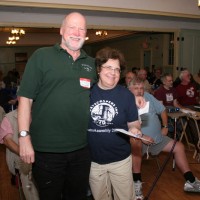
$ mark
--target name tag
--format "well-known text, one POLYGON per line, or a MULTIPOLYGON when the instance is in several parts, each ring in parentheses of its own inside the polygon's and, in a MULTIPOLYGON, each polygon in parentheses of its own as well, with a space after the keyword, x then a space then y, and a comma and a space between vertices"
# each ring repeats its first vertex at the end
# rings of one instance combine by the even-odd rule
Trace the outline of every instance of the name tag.
POLYGON ((88 89, 91 87, 91 83, 90 79, 84 78, 80 78, 80 86, 81 86, 88 89))

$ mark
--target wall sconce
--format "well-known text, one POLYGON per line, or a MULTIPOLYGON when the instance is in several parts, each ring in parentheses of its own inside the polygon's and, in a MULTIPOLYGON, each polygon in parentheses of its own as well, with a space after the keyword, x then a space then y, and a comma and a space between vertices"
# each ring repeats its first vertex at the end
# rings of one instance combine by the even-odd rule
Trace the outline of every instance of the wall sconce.
POLYGON ((200 0, 198 0, 198 6, 200 9, 200 0))
POLYGON ((107 36, 108 35, 107 31, 103 30, 99 30, 98 32, 97 30, 95 34, 98 36, 102 37, 103 36, 107 36))

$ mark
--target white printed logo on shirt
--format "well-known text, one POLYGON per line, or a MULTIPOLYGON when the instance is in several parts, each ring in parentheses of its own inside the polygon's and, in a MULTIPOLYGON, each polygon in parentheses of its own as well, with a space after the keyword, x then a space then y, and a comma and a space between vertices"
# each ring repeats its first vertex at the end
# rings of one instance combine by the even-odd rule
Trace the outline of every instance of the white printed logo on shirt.
POLYGON ((186 95, 189 97, 194 97, 194 87, 189 88, 186 92, 186 95))
POLYGON ((93 119, 95 124, 100 127, 105 127, 111 124, 114 117, 118 114, 118 110, 114 103, 110 101, 105 100, 101 100, 91 105, 90 110, 92 119, 93 119))
POLYGON ((166 101, 168 102, 172 102, 173 100, 173 94, 171 93, 167 93, 166 96, 166 101))

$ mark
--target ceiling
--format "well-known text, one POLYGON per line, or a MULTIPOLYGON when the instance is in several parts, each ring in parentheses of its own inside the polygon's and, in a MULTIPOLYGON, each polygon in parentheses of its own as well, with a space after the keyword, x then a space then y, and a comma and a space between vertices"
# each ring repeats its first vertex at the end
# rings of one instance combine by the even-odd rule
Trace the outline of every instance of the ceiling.
MULTIPOLYGON (((196 22, 200 19, 198 18, 190 18, 184 17, 170 16, 166 16, 151 14, 150 15, 137 13, 133 13, 113 12, 100 11, 92 10, 79 10, 85 15, 94 18, 97 16, 104 16, 114 18, 119 16, 122 18, 141 19, 145 18, 150 19, 167 21, 165 20, 171 20, 179 22, 183 21, 186 22, 189 20, 191 22, 196 22)), ((96 35, 95 32, 99 30, 97 29, 92 29, 90 28, 94 26, 90 26, 87 32, 87 36, 90 39, 85 42, 87 44, 105 41, 108 40, 133 36, 152 34, 157 34, 158 32, 143 31, 139 31, 116 30, 105 30, 109 33, 107 34, 109 35, 101 37, 96 35)), ((66 13, 66 9, 62 8, 64 9, 58 8, 60 9, 50 8, 29 7, 5 6, 0 6, 0 11, 4 12, 23 13, 33 13, 38 14, 42 13, 46 14, 51 13, 51 15, 63 14, 66 13)), ((27 34, 30 33, 38 34, 45 33, 58 33, 59 35, 59 30, 58 26, 52 28, 43 27, 45 28, 30 27, 24 27, 25 30, 27 34)), ((9 33, 12 27, 0 27, 0 39, 1 37, 1 32, 5 32, 9 33)), ((67 9, 67 13, 73 11, 73 9, 67 9)))
MULTIPOLYGON (((154 32, 136 31, 117 30, 106 30, 107 34, 106 36, 100 36, 96 35, 96 31, 104 31, 101 29, 88 29, 87 32, 87 36, 89 39, 85 41, 85 44, 90 44, 104 41, 108 40, 123 39, 129 37, 146 35, 151 34, 160 34, 160 32, 154 32)), ((57 34, 55 35, 59 36, 59 28, 42 28, 24 27, 19 27, 22 28, 25 30, 26 35, 31 34, 32 36, 33 37, 43 33, 48 34, 57 34)), ((12 29, 12 27, 0 27, 0 37, 1 39, 1 34, 3 34, 3 33, 8 35, 7 37, 9 36, 12 29)), ((26 44, 23 45, 26 46, 26 44)))

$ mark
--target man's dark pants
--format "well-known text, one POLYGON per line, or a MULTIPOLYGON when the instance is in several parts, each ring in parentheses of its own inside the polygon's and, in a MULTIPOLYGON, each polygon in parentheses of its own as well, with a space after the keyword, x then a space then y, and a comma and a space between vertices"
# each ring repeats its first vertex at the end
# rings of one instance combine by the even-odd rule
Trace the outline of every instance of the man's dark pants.
POLYGON ((88 147, 75 151, 67 153, 51 153, 35 152, 35 162, 33 165, 33 176, 36 182, 39 192, 40 200, 83 200, 87 199, 86 196, 87 189, 88 187, 90 167, 91 162, 88 147))

